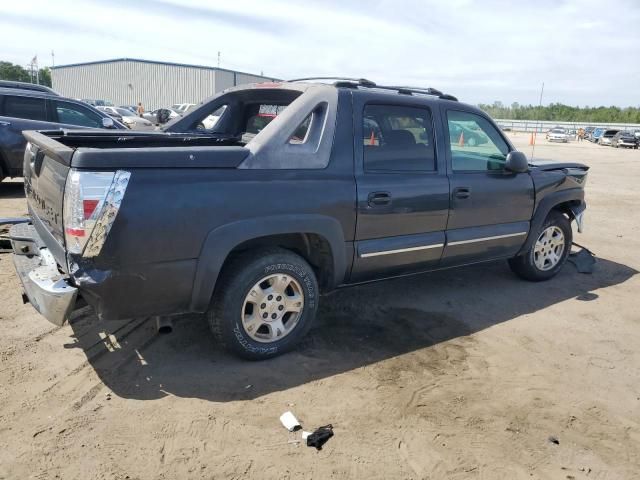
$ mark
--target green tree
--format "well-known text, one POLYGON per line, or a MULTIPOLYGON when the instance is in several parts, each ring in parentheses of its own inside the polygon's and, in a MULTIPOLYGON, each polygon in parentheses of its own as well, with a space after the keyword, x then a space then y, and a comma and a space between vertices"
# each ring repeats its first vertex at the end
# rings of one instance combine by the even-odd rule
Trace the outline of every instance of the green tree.
POLYGON ((44 67, 39 70, 39 81, 41 85, 45 85, 49 87, 53 86, 52 85, 51 75, 51 71, 48 67, 44 67))
POLYGON ((28 82, 30 81, 30 75, 22 66, 13 64, 9 62, 4 61, 0 61, 0 80, 8 80, 28 82))
POLYGON ((503 119, 554 121, 581 122, 608 123, 640 123, 640 107, 627 107, 623 109, 615 106, 583 107, 570 106, 559 103, 555 103, 545 106, 521 105, 515 102, 510 106, 504 106, 500 101, 495 101, 492 105, 480 104, 478 107, 494 118, 503 119))
POLYGON ((41 85, 45 85, 51 87, 51 72, 48 67, 40 68, 37 77, 34 72, 33 78, 30 71, 19 65, 4 61, 0 61, 0 80, 8 80, 26 82, 35 82, 37 79, 41 85))

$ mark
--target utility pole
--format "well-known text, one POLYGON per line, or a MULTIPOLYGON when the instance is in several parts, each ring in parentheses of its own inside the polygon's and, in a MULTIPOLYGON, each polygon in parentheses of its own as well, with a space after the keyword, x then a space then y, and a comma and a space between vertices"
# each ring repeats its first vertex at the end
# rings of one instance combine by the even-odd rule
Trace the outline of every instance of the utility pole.
POLYGON ((220 67, 220 63, 221 53, 219 50, 217 53, 217 65, 218 69, 220 67))
POLYGON ((55 55, 53 49, 51 52, 52 68, 55 67, 55 57, 54 59, 55 55))
POLYGON ((534 139, 532 147, 531 160, 535 159, 534 158, 535 146, 537 138, 537 135, 540 124, 540 115, 543 95, 544 89, 544 82, 542 82, 541 90, 540 94, 539 103, 539 109, 537 115, 537 119, 536 126, 534 134, 534 139))

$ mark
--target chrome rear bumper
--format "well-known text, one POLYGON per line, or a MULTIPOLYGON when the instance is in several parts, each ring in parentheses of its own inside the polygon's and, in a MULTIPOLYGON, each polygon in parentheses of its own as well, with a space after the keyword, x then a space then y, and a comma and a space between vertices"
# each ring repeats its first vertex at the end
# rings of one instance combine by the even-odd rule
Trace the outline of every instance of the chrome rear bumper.
POLYGON ((76 301, 78 289, 70 283, 66 274, 60 273, 56 261, 51 253, 43 244, 33 226, 25 223, 15 225, 11 228, 9 233, 13 250, 13 259, 17 274, 21 281, 26 297, 35 309, 48 320, 56 325, 62 325, 67 321, 76 301))

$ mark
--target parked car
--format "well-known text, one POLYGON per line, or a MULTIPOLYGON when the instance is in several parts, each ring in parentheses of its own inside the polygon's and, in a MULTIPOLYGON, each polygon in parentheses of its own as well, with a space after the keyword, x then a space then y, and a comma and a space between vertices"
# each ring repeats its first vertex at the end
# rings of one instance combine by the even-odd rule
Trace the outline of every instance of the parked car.
POLYGON ((175 104, 171 106, 171 109, 175 111, 180 114, 183 114, 192 107, 193 107, 197 104, 189 103, 181 103, 179 104, 175 104))
POLYGON ((22 90, 27 90, 40 92, 45 93, 52 95, 59 96, 59 94, 47 86, 36 84, 24 82, 4 80, 0 80, 0 88, 10 88, 22 90))
POLYGON ((569 135, 564 128, 556 127, 549 130, 546 134, 546 140, 550 142, 558 142, 567 143, 569 139, 569 135))
POLYGON ((611 140, 611 145, 617 148, 621 147, 638 149, 638 139, 632 132, 626 131, 620 131, 615 134, 611 140))
POLYGON ((122 123, 129 128, 135 130, 150 130, 155 128, 154 124, 148 120, 137 115, 138 114, 125 108, 115 107, 96 107, 99 109, 109 114, 113 117, 117 116, 120 117, 122 123))
POLYGON ((214 112, 203 119, 199 128, 202 130, 213 130, 215 126, 224 112, 227 106, 223 106, 218 109, 214 112))
POLYGON ((613 137, 620 131, 616 129, 608 129, 603 131, 602 135, 599 137, 598 142, 600 145, 604 145, 611 146, 613 137))
POLYGON ((123 119, 121 114, 120 114, 111 107, 97 106, 96 109, 104 113, 105 113, 115 120, 119 122, 123 123, 123 119))
POLYGON ((81 101, 88 104, 92 106, 113 106, 113 103, 109 101, 101 99, 81 99, 81 101))
POLYGON ((469 127, 468 124, 461 123, 451 124, 449 130, 450 142, 458 142, 462 141, 465 145, 472 147, 488 143, 488 139, 482 131, 477 131, 469 127))
POLYGON ((309 82, 284 82, 272 85, 233 87, 213 97, 160 132, 97 132, 89 138, 84 131, 24 132, 30 146, 25 154, 25 185, 32 224, 16 224, 10 229, 16 268, 30 303, 56 325, 66 321, 80 299, 93 307, 101 320, 194 313, 204 313, 217 342, 247 359, 266 359, 292 349, 311 328, 322 294, 345 285, 505 258, 517 276, 537 282, 554 277, 566 262, 572 243, 572 220, 582 232, 587 167, 578 163, 529 163, 485 112, 439 92, 409 96, 405 87, 384 87, 371 82, 344 80, 332 85, 309 82), (450 129, 464 124, 488 139, 480 150, 451 140, 450 129), (278 115, 246 143, 242 140, 258 114, 278 115), (226 105, 213 133, 198 130, 203 118, 226 105))
POLYGON ((143 118, 144 118, 156 125, 162 125, 173 119, 180 117, 180 114, 174 110, 166 108, 160 108, 143 114, 143 118))
POLYGON ((605 130, 604 128, 595 128, 591 134, 588 140, 594 143, 599 143, 600 137, 604 134, 605 130))
POLYGON ((0 87, 0 181, 5 177, 18 177, 23 175, 23 161, 26 142, 22 134, 22 130, 48 130, 64 128, 76 128, 80 127, 125 129, 124 125, 114 121, 111 117, 82 102, 41 91, 0 87))
POLYGON ((137 106, 135 105, 122 105, 117 108, 120 108, 125 109, 130 111, 137 115, 137 106))

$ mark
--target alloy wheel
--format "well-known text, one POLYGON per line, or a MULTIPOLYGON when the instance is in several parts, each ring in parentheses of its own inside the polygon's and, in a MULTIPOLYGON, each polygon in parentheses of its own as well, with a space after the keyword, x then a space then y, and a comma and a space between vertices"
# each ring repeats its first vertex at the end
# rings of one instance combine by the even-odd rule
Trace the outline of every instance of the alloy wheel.
POLYGON ((264 343, 269 343, 277 341, 283 338, 293 331, 301 316, 304 305, 304 295, 301 287, 297 280, 288 274, 280 273, 264 277, 255 284, 246 295, 241 312, 242 324, 245 331, 253 340, 264 343))
POLYGON ((534 256, 534 263, 539 270, 546 271, 553 269, 561 260, 565 249, 565 235, 559 227, 552 225, 547 228, 541 233, 536 242, 533 254, 534 256))

